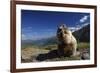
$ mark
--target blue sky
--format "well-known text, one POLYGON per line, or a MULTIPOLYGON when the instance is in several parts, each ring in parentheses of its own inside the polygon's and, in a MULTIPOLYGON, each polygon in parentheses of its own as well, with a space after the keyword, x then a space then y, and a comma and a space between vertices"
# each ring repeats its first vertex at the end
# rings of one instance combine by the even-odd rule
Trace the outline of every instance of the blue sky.
POLYGON ((77 25, 81 25, 86 24, 87 21, 89 24, 90 20, 90 15, 89 13, 85 13, 71 12, 59 12, 47 11, 43 11, 27 10, 21 10, 21 30, 22 40, 36 40, 44 38, 53 37, 51 36, 56 36, 57 26, 59 26, 61 24, 66 24, 68 28, 69 27, 71 29, 77 28, 76 27, 77 25))

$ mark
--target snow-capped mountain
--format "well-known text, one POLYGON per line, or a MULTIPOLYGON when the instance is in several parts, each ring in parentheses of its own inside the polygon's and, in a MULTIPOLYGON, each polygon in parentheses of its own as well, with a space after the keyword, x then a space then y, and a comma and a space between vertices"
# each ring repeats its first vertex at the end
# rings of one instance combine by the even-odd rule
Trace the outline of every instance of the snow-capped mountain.
POLYGON ((90 42, 90 24, 86 24, 88 25, 85 25, 76 31, 73 32, 73 34, 76 38, 78 42, 90 42))
POLYGON ((77 31, 88 25, 90 25, 88 22, 80 25, 76 25, 75 27, 69 27, 69 31, 70 30, 73 32, 77 31))

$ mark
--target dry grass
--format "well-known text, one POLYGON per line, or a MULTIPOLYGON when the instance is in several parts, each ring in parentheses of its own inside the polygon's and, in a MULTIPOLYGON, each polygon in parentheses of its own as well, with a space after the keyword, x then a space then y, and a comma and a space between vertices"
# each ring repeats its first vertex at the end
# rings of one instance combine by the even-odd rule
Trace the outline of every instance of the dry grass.
POLYGON ((26 62, 29 61, 27 62, 31 61, 35 60, 34 61, 36 60, 32 58, 36 58, 39 54, 48 53, 49 50, 43 50, 36 48, 24 48, 26 49, 22 49, 21 54, 22 62, 26 62))

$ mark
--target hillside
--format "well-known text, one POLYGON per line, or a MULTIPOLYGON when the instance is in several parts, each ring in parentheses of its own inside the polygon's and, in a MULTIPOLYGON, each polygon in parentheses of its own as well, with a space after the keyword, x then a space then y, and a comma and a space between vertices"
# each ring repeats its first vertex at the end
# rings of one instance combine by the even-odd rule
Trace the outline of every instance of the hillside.
POLYGON ((40 46, 52 45, 57 44, 57 38, 55 36, 51 36, 53 37, 43 39, 37 40, 22 40, 21 44, 23 44, 21 45, 25 47, 26 46, 38 46, 42 47, 40 46))
POLYGON ((80 42, 90 42, 90 24, 88 24, 88 25, 79 30, 78 30, 74 32, 73 33, 73 34, 79 43, 80 42))

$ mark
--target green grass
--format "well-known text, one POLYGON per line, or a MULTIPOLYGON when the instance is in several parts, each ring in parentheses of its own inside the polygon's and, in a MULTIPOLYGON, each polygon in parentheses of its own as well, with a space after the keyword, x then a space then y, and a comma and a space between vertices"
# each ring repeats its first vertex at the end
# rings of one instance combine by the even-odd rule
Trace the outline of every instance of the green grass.
POLYGON ((48 45, 41 47, 47 50, 52 50, 57 49, 57 44, 53 44, 55 45, 48 45))
POLYGON ((40 48, 42 47, 39 46, 30 44, 26 44, 21 46, 22 49, 29 48, 37 48, 35 49, 40 48))
MULTIPOLYGON (((22 47, 22 49, 27 48, 31 48, 29 47, 33 48, 37 48, 41 49, 52 50, 57 49, 57 44, 54 44, 42 46, 32 45, 33 44, 29 45, 30 44, 26 45, 22 45, 21 49, 22 47)), ((79 49, 90 48, 90 43, 85 42, 84 44, 84 42, 80 42, 79 44, 78 42, 77 48, 79 49)))
MULTIPOLYGON (((90 43, 84 42, 80 42, 79 44, 78 42, 77 48, 79 49, 90 48, 90 43)), ((57 49, 57 44, 53 45, 48 45, 41 47, 42 49, 51 50, 57 49)))
POLYGON ((84 43, 82 42, 77 44, 79 45, 77 46, 79 49, 90 48, 90 43, 84 43))

